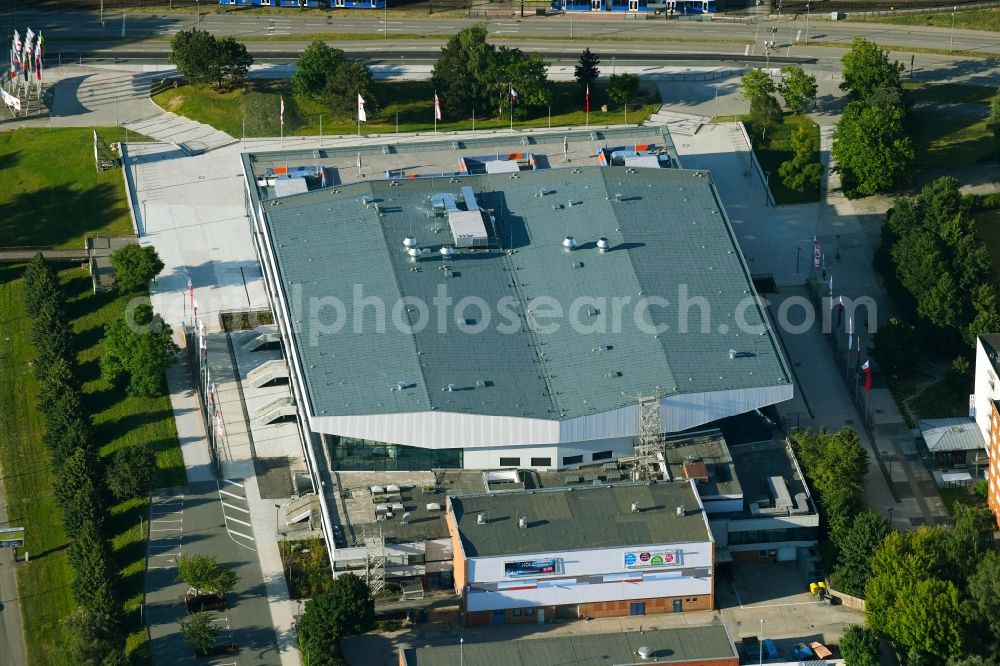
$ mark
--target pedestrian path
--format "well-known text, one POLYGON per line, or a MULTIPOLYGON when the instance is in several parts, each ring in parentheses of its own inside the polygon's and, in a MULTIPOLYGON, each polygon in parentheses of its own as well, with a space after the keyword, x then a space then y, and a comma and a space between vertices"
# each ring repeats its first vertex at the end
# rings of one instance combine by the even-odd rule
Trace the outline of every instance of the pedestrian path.
POLYGON ((163 112, 156 115, 122 123, 126 128, 157 140, 175 145, 190 153, 200 153, 234 143, 236 139, 227 134, 208 125, 179 116, 171 112, 163 112))

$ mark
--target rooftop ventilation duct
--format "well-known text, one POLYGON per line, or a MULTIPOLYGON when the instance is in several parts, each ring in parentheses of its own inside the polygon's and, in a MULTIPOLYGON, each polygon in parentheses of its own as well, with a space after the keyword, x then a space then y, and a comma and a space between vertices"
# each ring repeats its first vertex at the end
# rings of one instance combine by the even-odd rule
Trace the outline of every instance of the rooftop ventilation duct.
POLYGON ((606 253, 610 248, 609 240, 605 237, 600 237, 597 241, 596 245, 600 253, 606 253))
POLYGON ((407 250, 408 255, 413 261, 417 261, 422 256, 423 252, 420 248, 416 247, 412 247, 407 250))
POLYGON ((639 504, 636 502, 632 502, 630 507, 630 511, 633 513, 638 513, 639 511, 639 504))
POLYGON ((652 658, 654 653, 653 649, 647 646, 642 646, 637 649, 637 654, 643 659, 648 659, 652 658))
POLYGON ((406 235, 403 240, 403 246, 408 249, 416 247, 418 243, 416 239, 411 235, 406 235))
POLYGON ((487 523, 487 517, 485 513, 479 513, 477 516, 477 524, 482 525, 486 525, 487 523))
POLYGON ((577 243, 573 236, 566 236, 562 243, 563 248, 567 251, 572 251, 577 247, 577 243))
POLYGON ((685 509, 683 506, 680 506, 676 507, 676 515, 679 517, 683 517, 685 514, 685 509))
POLYGON ((528 526, 528 522, 526 517, 520 517, 518 521, 518 527, 521 529, 526 529, 528 526))
POLYGON ((446 245, 441 248, 440 252, 441 256, 447 259, 453 257, 456 253, 455 249, 451 245, 446 245))

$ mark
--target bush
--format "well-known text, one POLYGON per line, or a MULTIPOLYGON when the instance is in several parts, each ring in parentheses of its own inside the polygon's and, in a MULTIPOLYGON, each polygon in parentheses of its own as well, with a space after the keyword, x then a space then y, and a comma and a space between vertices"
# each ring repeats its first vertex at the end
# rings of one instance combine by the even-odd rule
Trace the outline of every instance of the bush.
POLYGON ((149 284, 163 269, 164 265, 153 246, 142 246, 131 244, 123 247, 113 252, 110 257, 111 264, 115 271, 114 275, 115 283, 119 290, 126 292, 133 292, 146 288, 149 284))
POLYGON ((984 500, 986 500, 988 496, 988 481, 985 479, 980 479, 975 486, 975 494, 984 500))
POLYGON ((839 646, 841 657, 845 660, 846 666, 879 666, 879 656, 880 652, 878 638, 874 632, 860 625, 849 625, 844 631, 839 646))
POLYGON ((639 92, 640 81, 638 77, 634 75, 626 73, 614 74, 610 76, 606 92, 608 99, 619 107, 633 103, 639 92))
POLYGON ((111 493, 120 501, 145 496, 149 491, 156 468, 156 455, 148 441, 129 445, 116 451, 106 472, 106 484, 111 493))

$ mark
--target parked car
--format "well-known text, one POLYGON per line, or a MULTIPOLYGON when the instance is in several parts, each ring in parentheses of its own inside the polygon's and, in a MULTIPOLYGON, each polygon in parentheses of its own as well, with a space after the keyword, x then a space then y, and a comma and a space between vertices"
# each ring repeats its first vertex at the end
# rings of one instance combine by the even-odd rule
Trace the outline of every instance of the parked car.
POLYGON ((763 658, 766 660, 776 660, 780 658, 780 656, 774 641, 770 639, 765 639, 762 641, 763 653, 763 658))
POLYGON ((797 643, 791 646, 791 652, 794 659, 802 661, 807 660, 812 660, 814 656, 813 650, 809 646, 804 643, 797 643))

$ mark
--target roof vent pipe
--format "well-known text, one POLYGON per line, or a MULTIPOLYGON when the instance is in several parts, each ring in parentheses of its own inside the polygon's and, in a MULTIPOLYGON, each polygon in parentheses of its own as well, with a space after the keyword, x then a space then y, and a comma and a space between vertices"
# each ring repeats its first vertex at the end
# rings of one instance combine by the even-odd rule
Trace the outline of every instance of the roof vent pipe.
POLYGON ((407 253, 412 260, 415 261, 419 260, 423 252, 420 248, 416 247, 410 247, 407 251, 407 253))
POLYGON ((596 245, 598 250, 602 254, 606 252, 610 249, 610 245, 608 239, 605 237, 600 237, 597 241, 596 245))
POLYGON ((442 257, 446 258, 450 258, 455 255, 455 249, 449 245, 445 245, 440 249, 440 253, 442 257))
POLYGON ((518 527, 522 529, 526 529, 528 526, 528 522, 526 517, 520 517, 518 521, 518 527))
POLYGON ((653 655, 653 651, 650 647, 646 646, 642 646, 637 649, 637 654, 643 659, 650 659, 653 655))
POLYGON ((679 517, 683 517, 685 514, 685 509, 683 506, 680 506, 676 507, 676 515, 679 517))
POLYGON ((418 244, 416 239, 412 235, 408 235, 404 237, 403 242, 404 247, 408 249, 415 248, 418 244))
POLYGON ((577 243, 573 236, 566 236, 562 243, 563 248, 567 251, 572 251, 577 247, 577 243))
POLYGON ((487 517, 485 513, 479 513, 477 517, 477 524, 482 525, 488 524, 487 523, 487 517))
POLYGON ((639 504, 636 502, 632 502, 630 508, 631 512, 634 513, 638 513, 639 511, 639 504))

